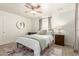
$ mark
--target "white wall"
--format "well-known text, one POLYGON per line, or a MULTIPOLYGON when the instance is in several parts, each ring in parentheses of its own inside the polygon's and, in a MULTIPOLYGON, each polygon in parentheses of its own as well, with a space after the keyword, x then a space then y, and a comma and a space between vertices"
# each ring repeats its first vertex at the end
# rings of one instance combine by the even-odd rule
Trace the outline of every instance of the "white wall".
POLYGON ((77 41, 78 45, 77 46, 78 48, 77 48, 79 52, 79 5, 78 3, 78 20, 75 21, 78 21, 77 26, 77 40, 78 42, 77 41))
POLYGON ((64 25, 65 37, 65 45, 70 45, 68 46, 74 47, 75 37, 75 21, 73 20, 69 22, 65 25, 64 25))
POLYGON ((1 28, 0 28, 0 35, 2 34, 2 37, 0 36, 0 45, 2 45, 2 44, 6 44, 11 42, 15 42, 16 38, 19 36, 25 35, 25 33, 27 33, 28 31, 31 31, 32 28, 31 28, 31 24, 33 24, 31 23, 31 19, 25 18, 25 17, 19 16, 15 14, 9 13, 8 12, 0 11, 0 20, 1 22, 0 22, 0 26, 1 28), (17 21, 24 21, 25 24, 25 28, 20 30, 19 29, 17 29, 16 24, 17 21), (4 34, 2 34, 4 32, 4 34), (2 32, 1 29, 2 29, 2 32), (2 24, 1 23, 2 23, 2 24), (2 27, 1 26, 2 26, 2 27))
MULTIPOLYGON (((69 46, 73 47, 74 42, 75 38, 75 17, 74 10, 69 10, 71 11, 65 11, 53 16, 52 17, 52 28, 56 26, 62 25, 64 31, 65 39, 65 45, 69 45, 69 46)), ((40 20, 36 19, 34 21, 33 19, 33 24, 35 24, 31 27, 35 28, 32 30, 35 31, 33 30, 38 31, 39 25, 39 21, 40 20)))
POLYGON ((75 38, 75 11, 73 10, 69 10, 71 11, 67 11, 60 13, 59 14, 59 15, 53 17, 52 22, 52 27, 58 26, 62 26, 63 30, 64 30, 65 40, 65 45, 69 45, 69 46, 73 47, 74 42, 75 38))

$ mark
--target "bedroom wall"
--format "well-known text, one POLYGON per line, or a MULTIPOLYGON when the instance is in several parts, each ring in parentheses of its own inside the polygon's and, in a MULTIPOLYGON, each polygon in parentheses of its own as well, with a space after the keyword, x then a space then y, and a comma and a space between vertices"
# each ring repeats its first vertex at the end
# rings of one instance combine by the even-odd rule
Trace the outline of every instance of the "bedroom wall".
POLYGON ((9 43, 14 42, 15 42, 17 37, 20 36, 25 35, 27 32, 32 31, 31 25, 32 23, 31 24, 31 19, 26 18, 21 16, 19 16, 15 14, 9 13, 4 11, 0 11, 0 45, 9 43), (16 22, 19 21, 23 21, 25 24, 25 28, 20 30, 16 28, 16 22), (2 27, 1 28, 1 26, 2 26, 2 27))
POLYGON ((77 25, 77 48, 79 52, 79 4, 78 5, 78 20, 75 20, 78 22, 77 25))
MULTIPOLYGON (((69 46, 73 47, 74 42, 75 38, 75 23, 74 10, 69 10, 71 11, 64 11, 56 15, 53 15, 52 18, 52 28, 54 28, 56 26, 62 25, 63 31, 64 29, 65 41, 65 45, 69 45, 69 46)), ((38 31, 39 27, 39 21, 40 20, 36 19, 34 21, 33 19, 33 24, 35 25, 31 26, 34 28, 33 31, 38 31)))
POLYGON ((59 15, 53 17, 52 22, 52 27, 57 26, 61 26, 64 31, 64 33, 63 33, 65 36, 65 45, 69 45, 69 46, 73 47, 75 39, 75 15, 74 8, 73 10, 69 10, 64 12, 59 13, 59 15), (54 21, 54 19, 55 19, 55 20, 54 21))

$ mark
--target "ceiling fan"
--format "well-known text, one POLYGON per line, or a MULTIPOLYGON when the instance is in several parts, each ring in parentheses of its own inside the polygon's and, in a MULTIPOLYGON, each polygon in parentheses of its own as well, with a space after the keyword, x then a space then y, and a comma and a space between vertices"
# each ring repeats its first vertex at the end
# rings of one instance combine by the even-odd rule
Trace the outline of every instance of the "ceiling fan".
POLYGON ((38 13, 42 13, 41 6, 40 4, 36 4, 30 3, 25 3, 26 11, 24 12, 28 13, 26 12, 31 12, 34 13, 32 12, 38 13))

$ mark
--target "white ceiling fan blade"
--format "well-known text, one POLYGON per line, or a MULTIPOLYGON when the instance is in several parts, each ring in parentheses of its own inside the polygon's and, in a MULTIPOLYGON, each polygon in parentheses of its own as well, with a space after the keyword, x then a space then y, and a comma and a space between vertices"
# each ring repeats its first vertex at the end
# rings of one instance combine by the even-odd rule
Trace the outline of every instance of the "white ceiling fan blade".
POLYGON ((42 6, 38 5, 34 8, 38 9, 42 6))
POLYGON ((28 5, 30 9, 34 9, 34 5, 33 7, 31 3, 26 3, 26 8, 28 5))

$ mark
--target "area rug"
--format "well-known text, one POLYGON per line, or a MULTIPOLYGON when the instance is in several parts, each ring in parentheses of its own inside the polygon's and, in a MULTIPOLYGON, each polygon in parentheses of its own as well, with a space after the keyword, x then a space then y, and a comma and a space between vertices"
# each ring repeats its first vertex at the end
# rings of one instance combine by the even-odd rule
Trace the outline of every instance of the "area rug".
MULTIPOLYGON (((29 51, 26 49, 22 49, 18 48, 15 50, 11 50, 5 49, 9 51, 5 53, 7 54, 5 55, 10 56, 34 56, 34 55, 33 51, 29 51)), ((51 48, 49 49, 42 54, 40 55, 43 56, 62 56, 62 49, 55 48, 51 48)))

